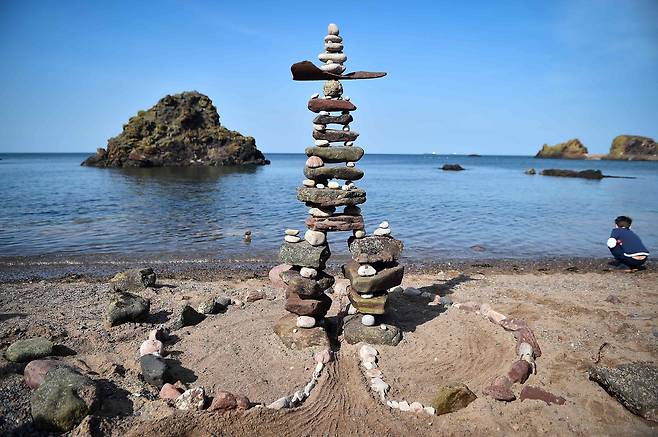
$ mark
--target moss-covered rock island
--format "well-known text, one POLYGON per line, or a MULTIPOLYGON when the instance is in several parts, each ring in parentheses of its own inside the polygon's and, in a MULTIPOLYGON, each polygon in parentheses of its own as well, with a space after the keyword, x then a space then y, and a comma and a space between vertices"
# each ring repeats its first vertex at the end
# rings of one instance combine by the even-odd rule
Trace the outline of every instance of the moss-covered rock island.
POLYGON ((194 91, 171 95, 167 95, 151 108, 145 111, 140 111, 123 126, 123 132, 117 136, 109 139, 106 149, 99 148, 96 153, 83 161, 82 165, 100 167, 157 167, 238 165, 249 164, 262 165, 270 163, 256 147, 254 138, 226 128, 220 124, 218 111, 208 96, 194 91))
POLYGON ((550 158, 573 159, 583 159, 588 155, 588 150, 577 138, 551 146, 544 144, 541 150, 536 154, 535 158, 550 158))
POLYGON ((619 135, 613 139, 609 153, 605 159, 618 160, 658 160, 658 144, 651 138, 633 135, 619 135))

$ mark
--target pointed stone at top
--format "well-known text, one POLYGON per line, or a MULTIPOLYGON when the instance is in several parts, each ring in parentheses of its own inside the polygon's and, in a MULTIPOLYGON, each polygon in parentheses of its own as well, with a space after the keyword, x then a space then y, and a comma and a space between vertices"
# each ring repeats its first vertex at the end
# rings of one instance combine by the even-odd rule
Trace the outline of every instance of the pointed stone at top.
POLYGON ((328 25, 328 34, 330 35, 334 35, 338 36, 339 34, 339 29, 337 25, 333 23, 332 23, 328 25))

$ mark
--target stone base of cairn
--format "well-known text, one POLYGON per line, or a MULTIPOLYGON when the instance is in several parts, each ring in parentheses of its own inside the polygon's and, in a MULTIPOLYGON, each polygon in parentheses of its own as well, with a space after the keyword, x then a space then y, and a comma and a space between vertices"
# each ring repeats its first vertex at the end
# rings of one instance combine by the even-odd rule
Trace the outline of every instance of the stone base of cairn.
MULTIPOLYGON (((310 208, 305 224, 308 229, 302 236, 299 230, 286 229, 285 241, 280 252, 280 261, 293 266, 291 270, 282 273, 281 278, 286 285, 286 309, 290 314, 283 317, 275 326, 275 332, 288 347, 323 346, 327 340, 324 318, 333 301, 324 293, 334 284, 334 278, 324 272, 326 262, 331 254, 326 238, 327 232, 350 231, 353 235, 348 242, 354 262, 343 266, 343 273, 351 282, 349 298, 351 303, 349 311, 358 315, 359 330, 350 330, 356 338, 371 330, 387 331, 400 341, 397 328, 376 323, 378 317, 385 313, 389 289, 402 283, 403 269, 397 262, 403 244, 391 237, 388 222, 383 222, 372 236, 366 236, 361 210, 357 205, 366 202, 366 192, 355 185, 354 181, 360 180, 365 173, 354 164, 364 155, 364 150, 354 144, 360 134, 350 128, 356 107, 343 92, 342 79, 361 79, 381 77, 386 73, 360 72, 344 76, 346 56, 343 52, 343 40, 336 25, 330 23, 325 41, 325 52, 318 56, 324 64, 319 69, 307 61, 292 66, 294 80, 324 80, 323 95, 314 93, 308 102, 308 109, 316 114, 312 128, 313 145, 304 151, 308 157, 303 173, 306 178, 297 191, 297 198, 310 208)), ((392 337, 384 342, 388 344, 396 343, 392 337)))

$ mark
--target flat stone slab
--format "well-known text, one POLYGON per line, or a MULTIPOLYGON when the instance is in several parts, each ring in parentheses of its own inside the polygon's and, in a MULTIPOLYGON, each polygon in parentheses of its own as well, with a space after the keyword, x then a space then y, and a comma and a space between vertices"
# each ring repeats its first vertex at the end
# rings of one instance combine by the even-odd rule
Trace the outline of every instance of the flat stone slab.
POLYGON ((304 240, 296 243, 284 243, 280 250, 280 258, 281 262, 297 266, 310 267, 316 269, 323 270, 327 261, 331 254, 329 247, 326 243, 319 246, 314 246, 304 240))
POLYGON ((366 199, 366 194, 364 190, 358 188, 347 190, 307 187, 302 186, 298 188, 297 193, 298 200, 311 204, 315 206, 324 207, 346 205, 355 205, 365 203, 366 199))
POLYGON ((402 338, 401 330, 397 327, 392 325, 386 325, 386 330, 381 329, 379 324, 372 326, 366 326, 361 323, 361 316, 357 314, 345 316, 343 323, 343 333, 345 341, 350 344, 355 344, 362 342, 372 344, 396 346, 402 338))
POLYGON ((653 422, 658 422, 658 367, 648 363, 636 362, 625 364, 613 368, 599 366, 592 368, 589 372, 589 379, 595 381, 612 396, 631 412, 653 422))
POLYGON ((323 293, 316 298, 305 298, 303 299, 295 293, 287 292, 286 297, 285 310, 300 316, 308 316, 318 318, 323 318, 331 307, 332 301, 330 297, 323 293))
POLYGON ((305 152, 307 156, 317 156, 321 158, 324 163, 356 162, 362 158, 364 154, 364 150, 362 148, 354 146, 339 146, 319 147, 318 146, 305 148, 305 152))
POLYGON ((314 118, 313 121, 314 124, 328 125, 329 124, 336 124, 347 125, 353 121, 353 116, 350 114, 342 114, 337 116, 329 115, 319 115, 314 118))
POLYGON ((313 112, 318 113, 321 111, 333 112, 338 111, 352 111, 356 110, 356 106, 349 101, 344 100, 322 99, 317 98, 309 100, 308 105, 308 109, 313 112))
POLYGON ((389 236, 375 236, 373 235, 358 239, 352 236, 348 240, 348 246, 354 260, 359 263, 393 262, 398 260, 404 247, 402 241, 389 236))
POLYGON ((383 77, 387 74, 384 72, 376 72, 358 71, 345 74, 336 74, 327 72, 322 70, 309 61, 303 61, 295 63, 291 67, 291 69, 293 80, 301 81, 320 80, 348 80, 371 79, 383 77))
POLYGON ((339 166, 324 166, 316 168, 304 167, 304 174, 306 178, 316 180, 314 181, 323 180, 335 179, 350 180, 358 180, 362 178, 364 174, 362 170, 355 167, 339 166))
POLYGON ((334 277, 324 272, 318 272, 318 276, 314 279, 302 277, 298 271, 294 270, 287 270, 289 271, 282 272, 280 276, 282 280, 286 285, 286 291, 294 292, 302 298, 315 297, 322 293, 333 285, 335 281, 334 277))
POLYGON ((326 232, 344 231, 363 230, 364 228, 364 223, 362 215, 349 215, 341 214, 339 215, 334 215, 327 217, 316 217, 309 215, 305 221, 305 224, 309 229, 326 232))
POLYGON ((388 299, 388 294, 385 292, 371 298, 363 298, 350 286, 348 296, 351 303, 360 313, 365 314, 380 315, 386 313, 386 306, 388 299))
POLYGON ((313 138, 317 140, 326 140, 332 142, 339 142, 354 141, 360 135, 354 131, 347 131, 330 129, 326 129, 321 131, 315 130, 313 132, 313 138))
POLYGON ((304 328, 299 328, 296 326, 297 318, 296 314, 287 314, 278 320, 274 327, 274 332, 281 340, 284 345, 291 349, 300 349, 317 346, 321 348, 327 348, 331 346, 326 332, 322 327, 304 328))
POLYGON ((390 288, 401 284, 404 273, 404 266, 396 266, 383 269, 376 273, 374 276, 366 277, 359 276, 357 272, 360 264, 352 262, 342 266, 342 270, 345 277, 351 281, 352 288, 359 293, 363 293, 376 292, 382 290, 387 290, 390 288))

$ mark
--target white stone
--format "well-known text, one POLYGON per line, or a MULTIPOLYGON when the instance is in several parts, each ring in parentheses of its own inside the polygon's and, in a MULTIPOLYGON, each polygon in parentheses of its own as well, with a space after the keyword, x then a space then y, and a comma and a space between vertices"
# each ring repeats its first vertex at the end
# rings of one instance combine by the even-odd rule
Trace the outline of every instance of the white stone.
POLYGON ((386 403, 388 407, 393 408, 393 404, 391 400, 387 400, 386 403))
POLYGON ((392 287, 388 289, 388 292, 390 293, 397 292, 395 293, 400 293, 404 291, 403 286, 402 288, 399 284, 398 286, 392 287))
POLYGON ((326 125, 318 124, 313 124, 313 129, 318 131, 322 131, 326 129, 326 125))
POLYGON ((346 146, 350 147, 354 145, 354 142, 352 141, 347 141, 343 144, 346 146))
POLYGON ((315 99, 319 97, 319 93, 315 93, 311 95, 311 99, 315 99))
POLYGON ((175 404, 176 408, 184 411, 193 410, 198 410, 202 409, 205 403, 205 393, 203 387, 195 387, 197 388, 188 389, 183 393, 175 400, 175 404))
POLYGON ((309 214, 315 217, 328 217, 332 215, 335 211, 335 207, 330 207, 321 209, 319 208, 315 208, 315 207, 309 209, 309 214))
POLYGON ((367 363, 363 363, 363 367, 367 369, 367 370, 371 370, 376 368, 378 367, 376 363, 372 362, 365 362, 367 363))
POLYGON ((327 111, 323 111, 325 110, 321 111, 320 110, 319 115, 329 115, 329 112, 327 111))
POLYGON ((305 233, 304 238, 307 242, 313 246, 318 246, 324 244, 326 240, 326 234, 322 232, 318 231, 311 230, 307 230, 305 233))
POLYGON ((355 233, 354 234, 355 238, 361 238, 365 237, 365 231, 361 230, 357 230, 353 232, 355 233))
POLYGON ((417 413, 423 411, 423 405, 419 402, 412 402, 410 405, 410 411, 417 413))
POLYGON ((389 223, 388 221, 384 221, 379 224, 379 228, 386 229, 390 228, 389 227, 389 223))
POLYGON ((347 59, 347 55, 343 53, 322 53, 318 55, 318 59, 323 62, 332 61, 333 63, 340 64, 344 63, 347 59))
POLYGON ((375 357, 379 355, 377 349, 372 345, 366 343, 362 345, 359 349, 358 353, 361 360, 363 360, 367 357, 371 357, 369 356, 375 357))
POLYGON ((307 267, 302 267, 300 270, 300 274, 302 277, 309 278, 315 278, 317 275, 317 270, 307 267))
POLYGON ((365 299, 369 299, 374 297, 374 295, 372 294, 361 294, 360 297, 365 299))
POLYGON ((329 181, 327 185, 328 188, 332 189, 336 189, 340 188, 340 184, 338 182, 334 181, 329 181))
POLYGON ((325 147, 329 146, 330 142, 327 140, 315 140, 314 143, 315 146, 321 147, 325 147))
POLYGON ((338 26, 334 23, 330 23, 328 26, 328 34, 338 36, 339 34, 339 30, 338 26))
POLYGON ((316 322, 315 318, 308 316, 297 316, 296 326, 300 328, 311 328, 316 325, 315 324, 316 322))
POLYGON ((390 387, 384 380, 378 377, 376 377, 371 379, 371 382, 370 389, 378 393, 384 393, 388 391, 390 387))
POLYGON ((373 235, 380 236, 392 234, 390 229, 386 229, 378 228, 373 232, 373 235))
POLYGON ((329 52, 341 52, 344 48, 343 44, 341 43, 326 42, 324 45, 326 51, 329 52))
POLYGON ((435 410, 434 408, 430 406, 427 406, 423 408, 424 412, 430 415, 434 415, 435 414, 435 410))
POLYGON ((322 189, 326 187, 324 186, 326 185, 319 183, 317 185, 316 183, 316 188, 322 189))
POLYGON ((285 232, 286 235, 295 236, 297 236, 298 235, 300 231, 296 229, 286 229, 285 232))
POLYGON ((355 167, 355 163, 353 162, 347 162, 346 165, 348 167, 355 167))
POLYGON ((342 37, 341 37, 337 35, 326 35, 324 39, 325 42, 330 42, 339 43, 343 41, 342 37))
POLYGON ((145 355, 152 354, 156 354, 162 357, 163 351, 163 343, 156 339, 148 339, 143 342, 140 347, 139 351, 140 357, 145 355))
POLYGON ((310 394, 316 383, 314 379, 312 379, 304 388, 304 394, 308 397, 310 394))
POLYGON ((363 315, 361 319, 361 323, 366 326, 372 326, 375 324, 375 320, 373 315, 367 314, 365 315, 363 315))
POLYGON ((314 187, 315 185, 315 181, 310 179, 304 179, 302 183, 304 186, 309 187, 314 187))
POLYGON ((343 185, 339 188, 344 191, 349 191, 350 189, 351 188, 347 185, 343 185))
POLYGON ((399 407, 399 402, 394 400, 391 401, 392 404, 392 408, 398 409, 399 407))
POLYGON ((347 311, 349 315, 352 315, 357 313, 357 308, 350 304, 348 306, 348 311, 347 311))
POLYGON ((357 270, 357 274, 360 276, 364 277, 373 276, 377 273, 374 267, 373 267, 369 264, 361 264, 357 270))
POLYGON ((345 126, 344 126, 342 130, 348 132, 350 131, 350 127, 347 125, 345 126))
POLYGON ((290 404, 290 399, 287 397, 283 397, 266 406, 268 407, 266 408, 278 410, 285 408, 289 408, 290 404))
POLYGON ((345 71, 346 67, 340 64, 329 63, 327 64, 321 65, 319 68, 324 71, 334 74, 341 74, 345 71))
POLYGON ((315 367, 314 372, 319 374, 323 369, 324 365, 322 362, 318 362, 315 367))
POLYGON ((355 188, 356 186, 353 182, 350 182, 346 184, 351 188, 355 188))
POLYGON ((380 324, 380 328, 381 330, 386 331, 388 328, 386 324, 380 324))
POLYGON ((297 243, 301 241, 301 238, 298 236, 289 235, 285 235, 284 240, 289 243, 297 243))
POLYGON ((403 292, 403 294, 411 296, 418 296, 422 294, 422 291, 416 288, 412 287, 407 287, 403 292))
POLYGON ((406 412, 410 411, 410 406, 406 400, 402 400, 404 401, 399 402, 399 409, 406 412))
POLYGON ((361 208, 355 205, 349 205, 344 208, 344 214, 353 215, 357 215, 361 214, 361 208))

